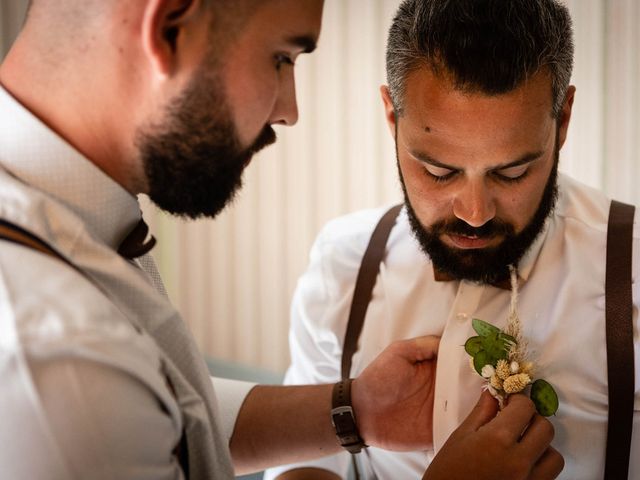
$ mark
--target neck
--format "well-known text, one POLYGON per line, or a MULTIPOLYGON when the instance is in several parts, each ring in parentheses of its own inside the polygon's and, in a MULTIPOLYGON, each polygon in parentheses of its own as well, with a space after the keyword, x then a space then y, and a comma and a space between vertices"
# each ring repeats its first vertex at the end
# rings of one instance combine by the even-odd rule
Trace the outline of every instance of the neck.
POLYGON ((102 52, 91 49, 78 49, 65 55, 53 51, 30 36, 29 32, 22 32, 0 67, 0 83, 12 96, 50 128, 109 176, 132 194, 140 193, 132 179, 133 142, 124 135, 131 128, 128 122, 126 105, 114 105, 119 91, 113 84, 109 86, 110 76, 97 74, 95 64, 89 57, 100 56, 102 52))

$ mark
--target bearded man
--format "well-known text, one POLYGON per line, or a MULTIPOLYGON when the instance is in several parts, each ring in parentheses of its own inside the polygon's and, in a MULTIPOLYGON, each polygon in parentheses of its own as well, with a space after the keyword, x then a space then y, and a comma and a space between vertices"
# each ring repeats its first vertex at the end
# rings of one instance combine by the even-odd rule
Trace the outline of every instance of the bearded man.
MULTIPOLYGON (((293 66, 298 55, 314 50, 320 29, 323 0, 33 0, 23 29, 0 69, 0 405, 3 417, 0 433, 0 470, 4 479, 222 479, 275 464, 338 452, 342 447, 331 423, 331 393, 338 390, 351 419, 357 413, 359 432, 368 443, 387 448, 425 448, 431 444, 432 375, 438 338, 425 337, 392 344, 374 368, 348 384, 277 387, 219 383, 215 393, 203 359, 183 321, 168 299, 149 251, 154 245, 142 220, 136 194, 144 193, 167 212, 192 218, 215 215, 230 201, 253 154, 275 140, 272 124, 291 125, 297 121, 293 66)), ((507 413, 513 424, 494 423, 495 405, 485 397, 465 431, 475 440, 450 450, 449 458, 464 458, 489 436, 503 436, 505 429, 520 434, 529 423, 525 470, 542 469, 548 478, 563 465, 561 456, 548 446, 553 434, 549 423, 535 418, 530 401, 522 396, 507 413)), ((523 458, 517 437, 500 448, 500 456, 523 458)))
MULTIPOLYGON (((433 418, 434 449, 410 453, 385 452, 372 446, 361 456, 363 478, 420 478, 424 464, 429 462, 472 408, 474 395, 488 382, 470 368, 464 345, 475 334, 472 321, 475 317, 505 330, 514 308, 520 320, 520 332, 536 365, 536 376, 554 385, 561 405, 551 420, 556 430, 555 446, 567 461, 560 479, 603 479, 609 414, 607 351, 605 332, 605 286, 608 214, 611 201, 601 193, 558 173, 559 153, 567 136, 576 89, 569 84, 573 61, 572 29, 568 9, 556 0, 405 0, 401 4, 389 32, 387 51, 387 81, 381 92, 390 133, 395 139, 397 164, 405 202, 388 239, 368 307, 349 373, 340 370, 345 364, 347 321, 355 311, 362 312, 363 295, 355 299, 356 284, 368 264, 362 259, 387 208, 357 212, 328 223, 313 246, 309 268, 300 280, 293 300, 290 339, 292 362, 284 382, 292 384, 335 381, 345 375, 357 376, 388 342, 418 335, 440 335, 433 418)), ((633 378, 633 348, 638 352, 637 323, 640 290, 636 281, 631 305, 631 279, 640 275, 640 262, 628 254, 629 303, 622 306, 628 314, 630 358, 612 371, 631 370, 624 423, 639 425, 640 390, 633 378)), ((347 472, 350 456, 342 454, 316 462, 297 464, 270 471, 266 478, 343 478, 347 472)), ((629 229, 629 243, 638 253, 640 233, 637 223, 629 229)), ((631 454, 629 478, 640 477, 640 456, 631 454)), ((636 440, 629 449, 637 452, 640 447, 636 440)), ((624 473, 606 478, 627 478, 624 473)))

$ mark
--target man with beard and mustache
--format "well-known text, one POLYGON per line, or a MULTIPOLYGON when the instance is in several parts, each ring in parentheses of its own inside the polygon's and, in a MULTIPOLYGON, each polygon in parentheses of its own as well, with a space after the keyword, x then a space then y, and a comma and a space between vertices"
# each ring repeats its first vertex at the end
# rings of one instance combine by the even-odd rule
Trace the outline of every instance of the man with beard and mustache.
MULTIPOLYGON (((518 284, 517 308, 523 336, 537 367, 534 377, 548 380, 558 393, 561 406, 551 421, 557 431, 553 446, 564 456, 566 464, 560 479, 603 479, 607 441, 608 397, 605 298, 607 228, 610 199, 558 172, 559 153, 566 139, 576 89, 569 85, 573 60, 572 26, 568 11, 558 0, 493 0, 403 0, 391 26, 387 49, 387 84, 381 90, 387 122, 395 141, 397 162, 405 203, 391 230, 369 302, 349 374, 356 377, 389 342, 424 334, 440 336, 433 417, 434 450, 398 454, 371 447, 361 459, 364 478, 420 478, 424 466, 439 449, 473 407, 474 397, 487 382, 471 368, 464 344, 473 335, 472 319, 477 318, 505 329, 512 304, 511 279, 518 284)), ((348 319, 353 312, 361 312, 368 299, 354 293, 365 269, 364 253, 388 207, 354 213, 330 222, 320 233, 311 251, 309 269, 300 279, 293 299, 290 343, 292 362, 284 382, 290 384, 326 383, 342 378, 348 319)), ((267 479, 319 478, 319 470, 328 479, 343 477, 350 462, 348 454, 340 454, 315 462, 305 462, 269 470, 267 479)), ((638 426, 639 386, 625 398, 632 421, 638 426)), ((637 330, 638 282, 633 285, 633 305, 625 304, 637 330)), ((628 478, 640 478, 640 456, 632 454, 628 478)), ((640 232, 636 224, 631 242, 638 252, 640 232)), ((637 256, 632 265, 634 278, 640 274, 637 256)), ((625 338, 632 353, 632 334, 625 338)), ((636 440, 630 451, 639 451, 636 440)), ((634 365, 618 365, 624 371, 634 365)))
MULTIPOLYGON (((4 479, 199 479, 232 478, 235 473, 334 453, 342 449, 330 421, 333 389, 346 404, 343 415, 357 414, 359 432, 367 443, 394 450, 426 448, 431 444, 430 422, 437 337, 424 337, 394 343, 354 381, 350 400, 348 384, 274 387, 219 381, 216 397, 204 362, 180 316, 170 304, 149 251, 152 246, 135 195, 145 193, 165 211, 192 218, 213 217, 230 201, 253 154, 275 140, 272 124, 292 125, 297 120, 293 68, 297 55, 314 50, 320 28, 323 0, 33 0, 22 32, 0 67, 0 350, 1 391, 0 470, 4 479)), ((519 396, 497 419, 495 402, 484 395, 460 433, 460 441, 443 451, 442 460, 459 466, 434 478, 468 477, 469 470, 459 459, 473 456, 485 472, 476 478, 491 478, 498 458, 512 459, 499 470, 507 477, 524 470, 548 479, 563 465, 560 455, 548 446, 554 434, 549 423, 534 415, 531 401, 519 396), (499 441, 491 454, 479 453, 481 444, 499 441)))

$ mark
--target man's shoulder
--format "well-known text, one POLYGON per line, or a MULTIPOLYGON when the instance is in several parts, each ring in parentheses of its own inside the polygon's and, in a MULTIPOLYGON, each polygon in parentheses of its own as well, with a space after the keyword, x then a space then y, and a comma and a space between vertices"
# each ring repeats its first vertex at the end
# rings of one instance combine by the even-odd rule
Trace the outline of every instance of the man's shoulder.
MULTIPOLYGON (((318 237, 318 242, 328 242, 349 245, 352 247, 359 247, 363 252, 367 245, 373 231, 385 213, 390 209, 397 204, 390 204, 380 207, 360 210, 337 217, 327 222, 322 229, 318 237)), ((401 211, 396 222, 396 226, 402 226, 406 221, 405 211, 401 211)))
MULTIPOLYGON (((594 233, 606 234, 609 216, 609 211, 612 199, 602 191, 582 183, 565 175, 561 175, 559 183, 560 187, 560 197, 555 212, 555 216, 565 222, 570 222, 594 233)), ((636 219, 640 218, 640 214, 636 207, 634 231, 634 238, 640 239, 640 222, 636 219)))
POLYGON ((24 341, 36 340, 40 342, 45 339, 52 342, 82 333, 99 333, 108 337, 129 337, 136 334, 135 329, 97 285, 86 276, 61 260, 24 246, 5 241, 0 241, 0 294, 4 311, 0 318, 0 322, 24 341), (39 335, 46 331, 46 335, 39 335))

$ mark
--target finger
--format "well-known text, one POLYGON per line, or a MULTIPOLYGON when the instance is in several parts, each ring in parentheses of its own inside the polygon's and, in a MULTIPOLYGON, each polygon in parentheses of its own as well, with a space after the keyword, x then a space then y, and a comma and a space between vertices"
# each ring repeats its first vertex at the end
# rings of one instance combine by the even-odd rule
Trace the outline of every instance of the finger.
POLYGON ((549 447, 532 469, 528 480, 546 480, 558 478, 564 467, 564 459, 560 453, 552 447, 549 447))
POLYGON ((405 358, 413 363, 422 361, 433 360, 437 355, 440 339, 439 337, 433 336, 423 336, 407 340, 398 341, 393 344, 393 346, 395 353, 405 358))
POLYGON ((498 410, 498 404, 488 391, 484 391, 471 412, 464 421, 463 421, 458 430, 462 431, 471 432, 477 431, 481 427, 496 418, 498 410))
POLYGON ((514 443, 519 440, 522 434, 531 421, 536 413, 535 407, 532 401, 522 394, 510 395, 508 403, 492 423, 493 427, 504 430, 504 431, 514 443))
POLYGON ((533 419, 523 434, 520 442, 519 449, 524 450, 525 454, 531 458, 535 462, 538 458, 542 456, 549 446, 554 436, 554 428, 550 421, 539 415, 535 415, 533 419))

